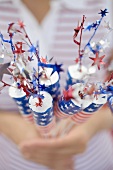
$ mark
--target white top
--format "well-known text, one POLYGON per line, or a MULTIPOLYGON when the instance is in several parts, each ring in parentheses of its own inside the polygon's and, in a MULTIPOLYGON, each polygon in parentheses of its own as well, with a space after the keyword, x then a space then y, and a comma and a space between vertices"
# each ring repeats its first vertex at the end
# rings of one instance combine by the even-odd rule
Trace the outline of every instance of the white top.
POLYGON ((40 102, 39 101, 38 98, 35 97, 34 99, 33 96, 30 97, 29 102, 29 106, 32 110, 33 111, 38 112, 39 113, 44 112, 48 109, 52 107, 53 107, 53 101, 52 103, 53 100, 50 94, 44 91, 41 91, 40 94, 44 96, 44 99, 42 99, 42 106, 38 106, 37 108, 36 103, 40 102))

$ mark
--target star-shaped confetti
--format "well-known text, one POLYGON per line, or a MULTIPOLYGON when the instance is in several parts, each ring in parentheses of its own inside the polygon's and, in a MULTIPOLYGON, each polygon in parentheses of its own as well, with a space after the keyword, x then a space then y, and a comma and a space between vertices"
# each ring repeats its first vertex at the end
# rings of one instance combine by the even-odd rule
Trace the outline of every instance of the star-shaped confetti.
POLYGON ((102 61, 105 56, 106 55, 104 55, 100 57, 99 58, 99 54, 100 53, 96 52, 96 57, 95 58, 91 57, 89 57, 90 59, 94 61, 92 65, 92 66, 97 65, 97 66, 100 71, 100 65, 102 64, 106 64, 102 61))

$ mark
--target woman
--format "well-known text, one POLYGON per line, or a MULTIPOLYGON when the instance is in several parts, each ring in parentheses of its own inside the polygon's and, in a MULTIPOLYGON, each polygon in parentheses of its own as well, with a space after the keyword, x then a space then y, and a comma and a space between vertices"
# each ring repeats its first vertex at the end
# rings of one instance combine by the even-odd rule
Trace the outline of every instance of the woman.
MULTIPOLYGON (((6 135, 10 140, 6 139, 2 134, 1 137, 0 144, 1 150, 1 159, 0 157, 1 165, 1 170, 7 168, 5 169, 12 170, 23 169, 25 170, 29 168, 33 170, 38 169, 47 169, 45 166, 49 167, 55 169, 62 170, 68 168, 71 162, 66 160, 70 160, 72 156, 76 154, 75 161, 75 168, 73 169, 80 170, 90 170, 88 169, 96 170, 100 169, 104 170, 113 170, 113 164, 112 160, 113 152, 112 140, 109 130, 113 124, 113 119, 111 113, 109 109, 105 109, 101 110, 85 123, 77 127, 74 127, 72 131, 68 135, 61 139, 53 140, 46 140, 46 143, 41 139, 34 126, 25 122, 18 114, 14 114, 16 109, 13 104, 8 104, 6 109, 6 103, 9 103, 9 99, 5 96, 7 96, 4 92, 4 101, 1 95, 0 97, 1 101, 0 107, 1 109, 0 120, 0 127, 1 133, 6 135), (20 146, 22 152, 25 158, 32 161, 28 161, 24 159, 18 150, 16 145, 14 143, 20 146), (37 163, 44 165, 44 166, 38 165, 37 163), (5 160, 7 161, 7 165, 5 164, 5 160), (102 131, 102 132, 97 134, 96 133, 102 131), (10 109, 10 111, 6 111, 10 109)), ((12 23, 12 20, 16 20, 16 15, 25 21, 28 33, 33 41, 34 43, 38 38, 41 43, 40 49, 44 49, 41 51, 45 51, 48 49, 47 53, 51 56, 55 56, 59 62, 65 61, 64 66, 65 68, 72 63, 76 56, 77 52, 76 47, 72 41, 72 30, 76 25, 79 19, 80 20, 82 15, 84 14, 89 18, 88 21, 97 20, 99 16, 97 14, 99 10, 106 7, 106 5, 110 5, 111 1, 107 4, 109 2, 98 1, 100 2, 95 1, 81 0, 78 4, 74 0, 70 2, 65 0, 58 2, 52 1, 51 4, 49 0, 42 1, 42 0, 35 1, 34 3, 30 0, 25 0, 21 1, 2 2, 0 6, 2 12, 1 17, 4 13, 4 19, 2 22, 2 27, 7 24, 5 22, 8 18, 12 23), (68 56, 73 57, 69 60, 68 56), (47 49, 45 49, 44 44, 45 44, 47 49), (41 35, 39 38, 39 34, 41 35)), ((96 36, 97 40, 100 38, 98 33, 96 36)), ((61 78, 64 83, 65 80, 65 76, 61 78)), ((85 40, 83 40, 85 45, 85 40)))

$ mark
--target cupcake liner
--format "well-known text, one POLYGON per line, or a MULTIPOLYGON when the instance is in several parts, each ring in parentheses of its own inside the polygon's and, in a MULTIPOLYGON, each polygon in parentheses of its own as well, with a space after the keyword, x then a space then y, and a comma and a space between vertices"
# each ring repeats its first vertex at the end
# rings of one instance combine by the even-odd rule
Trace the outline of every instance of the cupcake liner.
POLYGON ((33 121, 33 116, 32 111, 29 106, 29 98, 25 96, 27 95, 23 92, 23 90, 22 89, 18 89, 14 87, 10 87, 9 89, 9 93, 10 97, 12 97, 15 101, 18 107, 19 111, 24 118, 29 121, 33 121))
POLYGON ((37 107, 35 104, 37 101, 38 103, 38 98, 35 97, 34 99, 32 95, 29 100, 29 105, 33 112, 34 121, 37 126, 37 128, 44 132, 45 134, 45 132, 48 133, 53 129, 51 129, 55 124, 55 120, 53 112, 53 100, 51 96, 48 92, 44 91, 40 91, 40 95, 43 95, 44 97, 44 99, 42 99, 42 105, 37 107))

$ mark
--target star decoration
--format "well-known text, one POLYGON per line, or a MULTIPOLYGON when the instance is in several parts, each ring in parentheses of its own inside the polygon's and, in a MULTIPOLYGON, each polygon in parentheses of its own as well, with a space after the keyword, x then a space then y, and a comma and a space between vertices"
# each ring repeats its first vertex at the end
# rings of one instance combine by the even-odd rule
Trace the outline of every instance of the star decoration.
POLYGON ((35 55, 37 51, 35 46, 31 45, 29 50, 28 51, 28 52, 35 53, 35 55))
POLYGON ((19 20, 18 23, 18 25, 21 27, 19 28, 24 28, 25 25, 24 25, 23 21, 19 20))
POLYGON ((61 68, 63 64, 59 64, 55 63, 54 67, 53 65, 53 70, 51 74, 51 75, 56 71, 57 71, 59 75, 60 72, 63 72, 63 69, 61 68))
POLYGON ((100 53, 96 52, 96 57, 95 58, 89 57, 90 59, 94 61, 92 65, 92 66, 97 65, 97 66, 100 71, 100 65, 102 64, 106 64, 102 61, 105 56, 106 55, 104 55, 100 57, 99 58, 99 54, 100 53))
POLYGON ((73 94, 74 89, 71 87, 70 86, 68 90, 63 90, 63 96, 64 100, 69 101, 67 100, 74 99, 73 94))
POLYGON ((102 17, 106 16, 107 12, 108 14, 107 9, 103 9, 105 10, 101 10, 101 12, 97 14, 101 14, 101 18, 102 17))
POLYGON ((13 51, 14 54, 21 54, 25 52, 25 50, 22 50, 22 42, 18 42, 15 44, 16 50, 13 51))
POLYGON ((77 63, 81 60, 78 58, 77 57, 74 61, 76 62, 74 63, 77 63))
POLYGON ((35 106, 37 107, 40 106, 41 108, 43 103, 41 98, 38 98, 39 101, 37 102, 35 102, 35 106))
POLYGON ((45 64, 47 63, 47 59, 43 57, 40 58, 42 59, 40 59, 42 63, 46 63, 45 64))
POLYGON ((46 88, 45 84, 41 84, 43 85, 39 84, 38 86, 41 90, 42 91, 46 89, 46 88))

